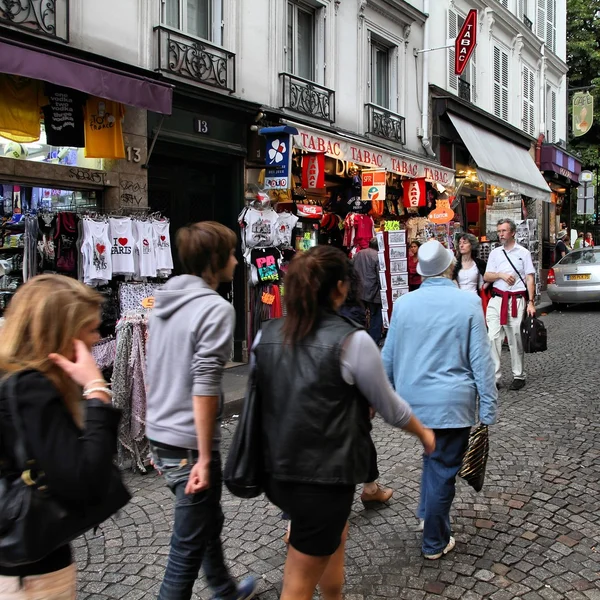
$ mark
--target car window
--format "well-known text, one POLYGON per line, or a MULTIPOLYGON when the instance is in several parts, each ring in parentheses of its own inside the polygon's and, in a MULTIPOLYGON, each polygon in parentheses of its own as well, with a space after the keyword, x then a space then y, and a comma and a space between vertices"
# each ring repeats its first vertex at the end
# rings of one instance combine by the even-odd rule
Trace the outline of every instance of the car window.
POLYGON ((600 248, 591 248, 589 249, 572 251, 560 260, 560 265, 583 265, 600 263, 600 248))

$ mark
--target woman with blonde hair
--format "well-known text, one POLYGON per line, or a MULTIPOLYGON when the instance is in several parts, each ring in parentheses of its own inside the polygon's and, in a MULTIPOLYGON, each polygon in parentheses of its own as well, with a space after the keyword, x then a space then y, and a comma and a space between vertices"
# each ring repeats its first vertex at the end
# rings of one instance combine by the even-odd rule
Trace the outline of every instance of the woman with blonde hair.
MULTIPOLYGON (((0 483, 4 487, 22 475, 15 448, 19 434, 12 417, 11 398, 21 424, 28 456, 35 462, 31 469, 44 480, 53 498, 68 510, 94 505, 104 498, 113 474, 112 457, 115 449, 120 412, 112 407, 110 391, 90 352, 92 345, 98 341, 102 298, 97 292, 73 279, 57 275, 41 275, 30 280, 18 290, 6 312, 6 319, 0 331, 0 371, 2 378, 0 390, 0 483), (82 397, 87 400, 84 422, 81 404, 82 397)), ((64 544, 39 561, 15 567, 0 566, 0 597, 4 600, 73 600, 76 596, 76 572, 69 544, 64 544)))

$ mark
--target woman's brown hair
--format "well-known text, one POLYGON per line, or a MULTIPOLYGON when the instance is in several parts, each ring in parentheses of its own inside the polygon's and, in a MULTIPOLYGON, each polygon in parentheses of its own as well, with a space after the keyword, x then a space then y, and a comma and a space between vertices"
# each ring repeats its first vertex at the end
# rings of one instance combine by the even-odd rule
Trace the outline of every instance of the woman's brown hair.
POLYGON ((226 267, 232 251, 237 247, 237 236, 231 229, 217 222, 211 221, 202 221, 179 229, 176 235, 176 241, 179 258, 185 273, 200 277, 204 274, 209 276, 217 273, 226 267), (207 269, 211 272, 206 274, 207 269))
POLYGON ((283 331, 285 343, 293 345, 308 336, 316 327, 320 313, 324 310, 332 309, 331 294, 340 281, 345 282, 349 280, 350 274, 350 262, 346 255, 340 250, 331 246, 318 246, 294 257, 290 264, 285 281, 285 302, 287 314, 283 327, 283 331))
POLYGON ((59 275, 41 275, 31 279, 16 292, 6 312, 5 322, 0 329, 0 371, 5 375, 30 370, 40 371, 52 382, 61 394, 68 410, 78 425, 82 423, 80 409, 81 391, 66 373, 47 358, 50 353, 58 353, 69 358, 73 357, 75 341, 83 329, 99 318, 103 298, 98 292, 74 279, 59 275))

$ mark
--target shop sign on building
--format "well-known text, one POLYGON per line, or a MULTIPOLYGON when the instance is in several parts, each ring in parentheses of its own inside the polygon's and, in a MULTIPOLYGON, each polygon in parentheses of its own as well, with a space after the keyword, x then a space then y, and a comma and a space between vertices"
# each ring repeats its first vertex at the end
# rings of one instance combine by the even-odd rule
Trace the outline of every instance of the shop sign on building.
POLYGON ((573 111, 572 109, 573 119, 572 128, 574 137, 580 137, 586 134, 592 127, 594 116, 594 103, 593 96, 588 92, 576 92, 573 96, 573 111))
POLYGON ((325 187, 325 155, 322 153, 315 153, 302 156, 302 187, 308 189, 321 189, 325 187))
POLYGON ((372 169, 379 169, 394 173, 411 178, 424 178, 428 181, 440 183, 445 186, 450 187, 454 185, 454 171, 441 166, 415 160, 411 157, 397 153, 392 154, 374 147, 365 146, 345 139, 332 137, 319 133, 315 130, 299 129, 299 133, 294 137, 295 145, 311 153, 323 153, 330 157, 350 162, 372 169))
POLYGON ((407 208, 417 208, 426 205, 426 187, 424 178, 419 178, 406 181, 403 182, 403 205, 407 208))
POLYGON ((298 132, 295 128, 283 126, 283 127, 262 128, 259 132, 260 135, 264 135, 266 139, 266 152, 265 187, 268 189, 289 189, 291 186, 291 169, 293 140, 292 136, 298 132))
POLYGON ((473 9, 469 12, 455 42, 455 75, 461 75, 465 69, 472 54, 475 48, 477 39, 477 10, 473 9))
POLYGON ((386 192, 386 170, 368 170, 362 172, 362 188, 361 201, 381 201, 385 200, 386 192))

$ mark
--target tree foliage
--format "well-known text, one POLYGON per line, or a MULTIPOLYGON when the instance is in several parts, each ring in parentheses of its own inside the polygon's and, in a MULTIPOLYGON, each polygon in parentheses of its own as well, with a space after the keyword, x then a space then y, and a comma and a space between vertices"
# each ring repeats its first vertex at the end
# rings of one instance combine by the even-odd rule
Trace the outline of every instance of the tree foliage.
MULTIPOLYGON (((567 0, 567 63, 569 67, 569 88, 576 88, 595 85, 590 91, 594 97, 594 125, 586 135, 579 138, 572 138, 571 123, 569 123, 569 149, 580 155, 585 168, 593 168, 600 163, 599 151, 600 145, 600 0, 567 0)), ((569 102, 573 94, 569 93, 569 102)), ((569 115, 571 115, 571 106, 569 106, 569 115)))

